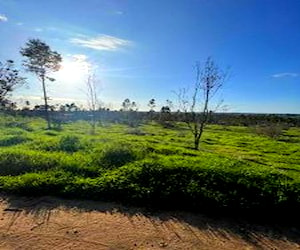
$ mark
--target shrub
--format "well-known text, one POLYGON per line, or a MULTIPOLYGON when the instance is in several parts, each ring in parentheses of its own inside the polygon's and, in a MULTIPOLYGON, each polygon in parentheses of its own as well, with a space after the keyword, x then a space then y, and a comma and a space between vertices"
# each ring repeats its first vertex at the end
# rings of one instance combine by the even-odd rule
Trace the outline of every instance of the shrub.
POLYGON ((54 169, 59 169, 76 174, 83 174, 96 176, 97 170, 88 165, 90 158, 88 157, 71 156, 64 153, 58 153, 42 152, 26 150, 17 149, 15 150, 4 150, 0 152, 0 175, 10 175, 14 176, 30 172, 34 172, 47 171, 54 169))
POLYGON ((70 153, 76 152, 77 151, 83 148, 83 147, 80 142, 80 139, 76 136, 66 135, 68 136, 64 136, 60 139, 58 147, 59 147, 59 150, 64 151, 70 153))
POLYGON ((0 141, 0 146, 11 146, 23 143, 24 142, 29 141, 30 139, 24 136, 20 135, 16 135, 14 136, 10 136, 5 138, 1 140, 0 141))
POLYGON ((167 160, 153 160, 147 159, 142 161, 136 162, 112 171, 101 177, 107 192, 113 192, 114 195, 125 201, 137 201, 145 203, 152 206, 172 208, 178 208, 198 210, 206 209, 211 210, 218 209, 234 211, 242 209, 246 210, 266 212, 272 210, 288 208, 290 203, 295 207, 299 207, 299 200, 296 199, 295 191, 288 191, 296 187, 291 178, 289 178, 277 170, 265 168, 262 172, 255 170, 256 167, 241 161, 224 161, 218 166, 210 165, 193 165, 193 161, 174 162, 167 160))
POLYGON ((2 191, 20 194, 23 195, 37 196, 40 195, 54 195, 63 194, 64 187, 71 183, 73 178, 69 175, 64 172, 56 171, 51 172, 35 173, 28 173, 18 176, 0 176, 0 190, 2 191))
POLYGON ((287 127, 282 124, 278 123, 270 123, 272 124, 264 125, 258 125, 253 128, 254 133, 255 133, 261 136, 266 136, 275 139, 282 135, 284 129, 287 127))
POLYGON ((142 157, 142 152, 134 151, 130 146, 126 145, 111 144, 102 149, 99 156, 96 152, 95 155, 94 155, 96 159, 95 159, 98 165, 102 166, 107 169, 120 167, 128 163, 136 160, 142 157))
POLYGON ((28 172, 43 171, 54 168, 60 165, 60 157, 56 155, 48 154, 37 152, 25 150, 9 150, 0 152, 0 175, 17 175, 28 172))
POLYGON ((32 143, 28 144, 29 148, 36 150, 53 151, 61 151, 69 153, 73 153, 85 148, 85 145, 81 143, 80 138, 76 136, 66 135, 63 136, 59 138, 58 136, 44 137, 37 139, 32 143))
POLYGON ((30 119, 28 118, 17 116, 4 115, 2 119, 0 121, 0 126, 2 126, 12 128, 20 128, 27 131, 33 131, 33 130, 30 126, 30 119))

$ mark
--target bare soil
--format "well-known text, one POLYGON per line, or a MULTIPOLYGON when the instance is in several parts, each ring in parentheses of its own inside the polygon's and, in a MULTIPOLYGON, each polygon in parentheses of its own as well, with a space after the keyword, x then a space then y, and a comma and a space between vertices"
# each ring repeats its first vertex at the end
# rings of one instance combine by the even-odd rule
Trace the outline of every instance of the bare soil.
POLYGON ((87 201, 65 200, 51 197, 31 198, 1 195, 0 204, 0 249, 85 249, 185 249, 201 249, 205 250, 228 249, 300 249, 300 229, 293 227, 274 226, 261 225, 225 218, 212 218, 208 216, 183 212, 148 212, 144 209, 123 206, 113 203, 87 201))

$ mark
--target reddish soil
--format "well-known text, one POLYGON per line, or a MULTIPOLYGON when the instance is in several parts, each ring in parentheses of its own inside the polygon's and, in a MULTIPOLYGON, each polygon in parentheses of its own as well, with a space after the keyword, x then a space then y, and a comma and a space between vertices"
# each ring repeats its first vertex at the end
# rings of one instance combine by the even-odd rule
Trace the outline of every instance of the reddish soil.
POLYGON ((292 227, 257 225, 247 223, 240 220, 213 218, 202 215, 183 212, 161 212, 149 213, 142 209, 127 207, 112 203, 66 200, 51 197, 33 198, 28 198, 12 196, 2 196, 0 203, 0 249, 79 249, 185 249, 201 249, 205 250, 228 249, 300 249, 300 230, 292 227))

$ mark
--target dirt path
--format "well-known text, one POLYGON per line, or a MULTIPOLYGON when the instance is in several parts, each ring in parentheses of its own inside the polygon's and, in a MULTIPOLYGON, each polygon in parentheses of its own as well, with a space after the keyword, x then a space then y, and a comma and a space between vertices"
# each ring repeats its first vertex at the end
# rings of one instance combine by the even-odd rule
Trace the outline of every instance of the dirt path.
POLYGON ((137 208, 130 208, 111 203, 84 201, 76 201, 64 200, 50 197, 34 198, 22 198, 11 196, 7 197, 3 196, 0 202, 0 249, 86 249, 202 249, 206 250, 219 249, 300 249, 300 230, 293 228, 269 228, 264 226, 252 225, 225 219, 214 219, 204 216, 187 213, 163 212, 150 214, 137 208))

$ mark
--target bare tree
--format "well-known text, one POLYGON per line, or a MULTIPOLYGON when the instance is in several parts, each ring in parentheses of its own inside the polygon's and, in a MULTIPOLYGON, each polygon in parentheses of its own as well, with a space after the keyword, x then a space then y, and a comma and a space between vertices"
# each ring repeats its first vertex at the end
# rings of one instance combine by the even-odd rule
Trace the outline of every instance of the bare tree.
POLYGON ((44 104, 48 126, 48 130, 51 128, 50 117, 48 110, 49 109, 48 102, 48 98, 46 90, 46 83, 45 85, 46 80, 53 81, 56 79, 49 77, 49 73, 54 72, 59 70, 62 59, 61 55, 55 51, 52 51, 49 46, 45 43, 38 39, 29 39, 24 48, 21 48, 20 52, 22 56, 26 58, 23 63, 26 70, 33 73, 37 75, 38 79, 41 81, 43 90, 44 100, 44 104))
POLYGON ((99 82, 94 73, 90 72, 87 77, 86 84, 86 93, 87 97, 88 107, 91 112, 91 118, 92 134, 96 133, 95 132, 96 124, 97 121, 96 116, 96 111, 99 110, 101 102, 98 96, 99 92, 97 85, 99 82))
POLYGON ((13 106, 13 104, 9 99, 9 97, 16 87, 23 85, 25 82, 25 78, 20 76, 19 72, 20 71, 14 68, 14 63, 12 60, 8 60, 4 63, 0 63, 0 109, 3 109, 8 108, 13 106))
POLYGON ((199 148, 200 140, 206 125, 212 113, 221 108, 222 104, 222 101, 220 102, 213 108, 211 103, 213 98, 216 94, 222 87, 224 83, 227 78, 227 72, 220 69, 213 59, 209 56, 203 66, 203 68, 198 62, 196 65, 196 76, 195 83, 193 87, 191 95, 188 95, 187 89, 181 89, 177 94, 178 99, 179 103, 179 110, 185 113, 185 121, 188 127, 192 133, 194 137, 194 149, 198 150, 199 148))

